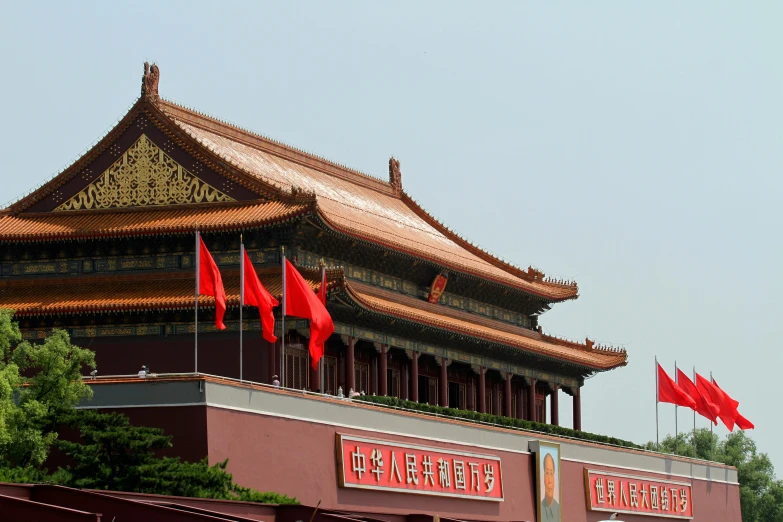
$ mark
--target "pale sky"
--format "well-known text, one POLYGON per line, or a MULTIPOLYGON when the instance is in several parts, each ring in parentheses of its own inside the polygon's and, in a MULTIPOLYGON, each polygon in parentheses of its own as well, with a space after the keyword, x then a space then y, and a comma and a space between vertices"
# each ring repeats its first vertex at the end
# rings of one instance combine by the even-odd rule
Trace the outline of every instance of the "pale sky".
MULTIPOLYGON (((138 97, 143 61, 157 61, 161 69, 160 92, 165 97, 387 180, 388 156, 400 158, 404 189, 443 222, 486 249, 524 268, 531 264, 550 275, 578 280, 581 298, 555 307, 540 318, 545 332, 625 346, 630 365, 587 380, 583 395, 583 429, 643 443, 655 439, 654 356, 673 374, 674 364, 714 376, 757 427, 750 434, 783 474, 780 403, 781 341, 775 317, 780 313, 783 209, 783 68, 781 64, 783 4, 779 2, 399 2, 136 2, 120 7, 110 2, 3 2, 0 23, 2 126, 0 130, 0 170, 3 204, 32 189, 70 163, 107 130, 138 97)), ((674 406, 660 405, 661 435, 674 431, 674 406)), ((561 396, 561 420, 571 426, 571 399, 561 396)), ((692 427, 692 415, 680 409, 680 429, 692 427)))

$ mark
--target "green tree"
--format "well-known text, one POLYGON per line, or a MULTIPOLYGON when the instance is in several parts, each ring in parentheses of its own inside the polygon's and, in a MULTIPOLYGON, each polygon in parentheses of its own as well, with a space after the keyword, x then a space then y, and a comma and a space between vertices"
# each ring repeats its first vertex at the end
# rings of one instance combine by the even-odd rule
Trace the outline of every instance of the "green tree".
POLYGON ((14 398, 14 394, 20 383, 19 368, 11 361, 11 349, 20 341, 22 337, 17 325, 11 321, 12 314, 6 310, 0 310, 0 455, 4 454, 11 442, 11 422, 16 406, 14 398))
POLYGON ((57 419, 65 412, 72 410, 81 400, 91 397, 92 391, 81 379, 83 368, 95 368, 94 353, 71 344, 67 331, 56 330, 39 345, 23 341, 17 325, 12 320, 13 311, 0 309, 0 410, 0 462, 7 467, 41 466, 46 459, 51 445, 57 437, 57 419))
POLYGON ((704 460, 712 460, 718 449, 719 443, 717 434, 711 433, 709 429, 699 429, 694 432, 679 433, 676 438, 670 434, 666 436, 661 440, 659 450, 654 442, 649 442, 645 445, 645 449, 671 454, 677 454, 682 456, 698 458, 704 460))
POLYGON ((740 486, 740 495, 742 510, 742 517, 744 522, 756 522, 783 521, 783 481, 775 479, 774 467, 766 453, 758 453, 755 442, 746 435, 744 431, 730 433, 725 440, 721 442, 717 456, 718 461, 737 467, 740 486))
POLYGON ((62 471, 58 478, 72 487, 121 491, 134 491, 141 492, 142 467, 149 464, 155 457, 154 451, 171 447, 171 437, 164 436, 162 430, 154 428, 133 426, 125 415, 114 413, 103 413, 93 410, 73 410, 59 419, 63 424, 78 429, 81 439, 77 442, 62 440, 56 441, 55 446, 68 456, 75 462, 75 467, 62 471))
MULTIPOLYGON (((660 451, 664 453, 675 454, 723 463, 737 468, 740 487, 740 497, 743 522, 783 522, 783 481, 776 479, 773 465, 766 453, 758 453, 755 442, 742 431, 730 433, 722 441, 708 429, 703 428, 687 433, 679 434, 677 438, 668 435, 660 442, 660 451), (694 439, 696 451, 694 455, 694 439)), ((645 447, 654 451, 657 445, 653 442, 648 442, 645 447)))
POLYGON ((54 477, 57 482, 73 487, 159 494, 165 495, 295 504, 296 499, 274 493, 263 493, 234 484, 232 475, 226 472, 228 460, 209 466, 207 459, 192 463, 169 457, 157 457, 156 451, 172 447, 172 438, 157 428, 133 426, 125 415, 114 413, 102 413, 92 410, 77 410, 62 419, 65 423, 80 430, 80 442, 58 440, 55 445, 75 462, 75 466, 59 470, 54 477))
POLYGON ((264 493, 234 484, 232 475, 226 472, 227 460, 209 467, 207 459, 195 463, 183 462, 178 458, 159 458, 155 452, 172 446, 171 438, 156 428, 132 426, 125 415, 74 409, 79 402, 91 398, 92 391, 81 378, 83 370, 95 367, 94 353, 73 345, 66 331, 55 331, 40 344, 24 342, 17 324, 12 321, 13 311, 0 309, 0 482, 49 482, 77 487, 141 492, 159 494, 281 503, 297 503, 295 499, 273 493, 264 493), (43 466, 52 445, 56 446, 75 462, 75 466, 62 469, 50 475, 43 466), (58 440, 58 430, 64 425, 76 428, 82 439, 77 442, 58 440))

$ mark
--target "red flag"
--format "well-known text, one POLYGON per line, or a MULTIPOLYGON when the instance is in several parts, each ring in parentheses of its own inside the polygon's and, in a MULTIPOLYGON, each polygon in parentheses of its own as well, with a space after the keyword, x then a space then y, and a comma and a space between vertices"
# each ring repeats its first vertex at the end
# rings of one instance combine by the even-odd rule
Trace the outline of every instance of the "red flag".
POLYGON ((733 418, 736 425, 740 430, 753 429, 755 425, 738 412, 739 402, 731 397, 719 387, 718 383, 713 378, 712 382, 713 386, 723 395, 724 401, 732 411, 733 418))
POLYGON ((321 279, 321 284, 319 288, 318 297, 320 302, 326 307, 326 286, 327 288, 326 279, 326 272, 325 268, 322 268, 321 279))
POLYGON ((695 409, 696 405, 693 399, 681 389, 677 385, 668 375, 661 366, 657 363, 658 371, 658 401, 661 402, 671 403, 693 409, 695 409))
POLYGON ((262 326, 262 335, 264 339, 271 343, 275 343, 277 338, 274 334, 274 321, 273 308, 279 305, 278 301, 265 289, 260 280, 246 251, 244 251, 244 286, 243 290, 244 304, 256 306, 259 310, 262 326))
POLYGON ((312 367, 317 368, 318 362, 323 355, 325 342, 334 331, 334 326, 331 318, 326 308, 321 302, 309 285, 290 262, 285 258, 285 286, 284 291, 285 315, 290 315, 310 319, 310 338, 309 347, 312 367))
POLYGON ((742 430, 754 429, 755 425, 750 421, 743 416, 737 411, 735 419, 737 427, 742 430))
POLYGON ((711 402, 719 408, 718 416, 727 428, 732 432, 734 425, 734 416, 729 407, 725 404, 724 395, 721 390, 717 388, 708 380, 697 373, 696 376, 696 386, 705 396, 709 397, 711 402))
POLYGON ((717 424, 717 419, 719 411, 719 407, 714 404, 704 395, 681 369, 677 369, 677 383, 679 387, 693 399, 696 405, 695 411, 706 418, 717 424))
POLYGON ((215 298, 216 315, 215 320, 216 327, 220 330, 224 330, 226 328, 223 323, 223 319, 226 308, 226 298, 222 280, 220 273, 211 255, 205 245, 202 238, 199 236, 200 245, 199 250, 198 291, 199 295, 209 295, 215 298))

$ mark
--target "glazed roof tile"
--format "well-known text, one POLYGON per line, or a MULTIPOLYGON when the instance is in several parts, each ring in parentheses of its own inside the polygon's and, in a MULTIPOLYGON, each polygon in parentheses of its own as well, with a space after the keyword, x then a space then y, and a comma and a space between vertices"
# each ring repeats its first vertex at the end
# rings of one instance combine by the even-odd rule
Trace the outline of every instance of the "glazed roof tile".
MULTIPOLYGON (((13 309, 17 315, 39 315, 120 311, 177 310, 194 309, 194 274, 157 273, 153 274, 120 276, 83 276, 78 279, 68 278, 0 282, 0 309, 13 309)), ((239 305, 239 269, 229 270, 221 269, 228 306, 234 307, 239 305)), ((259 277, 265 288, 279 299, 282 293, 282 285, 279 270, 258 270, 259 277)), ((214 307, 214 298, 210 296, 199 296, 199 307, 214 307)), ((320 285, 320 279, 309 277, 307 270, 302 272, 314 292, 320 285)))
POLYGON ((73 239, 87 237, 116 237, 132 235, 150 235, 193 231, 196 225, 203 231, 236 229, 277 222, 306 212, 311 206, 272 201, 243 204, 214 204, 183 207, 158 208, 141 211, 87 211, 31 214, 21 213, 14 216, 10 213, 0 214, 0 241, 34 241, 58 239, 73 239))
POLYGON ((293 207, 315 203, 318 217, 326 226, 349 237, 392 249, 452 270, 517 289, 551 302, 577 298, 577 284, 545 279, 541 273, 530 269, 524 271, 493 256, 465 240, 437 221, 408 196, 387 182, 331 162, 163 100, 152 102, 142 97, 122 121, 125 127, 143 110, 153 114, 201 147, 207 156, 212 156, 240 175, 244 183, 257 183, 257 192, 289 203, 259 204, 254 208, 238 206, 244 210, 227 211, 218 203, 213 211, 197 205, 175 208, 133 208, 123 212, 90 211, 91 216, 68 212, 53 212, 46 216, 20 212, 78 174, 99 151, 105 149, 122 129, 118 126, 93 150, 35 192, 19 201, 0 215, 0 240, 23 241, 181 232, 211 219, 220 220, 215 229, 232 229, 282 219, 300 210, 293 207))
POLYGON ((578 289, 574 283, 560 283, 529 277, 528 273, 510 265, 471 245, 439 223, 404 194, 396 195, 390 184, 310 155, 166 101, 160 101, 160 109, 186 133, 213 153, 262 181, 289 192, 297 191, 314 194, 317 199, 319 214, 327 225, 339 232, 434 262, 442 266, 498 282, 552 300, 563 300, 577 297, 578 289))
POLYGON ((513 347, 540 355, 568 361, 599 370, 607 370, 625 365, 627 361, 627 355, 624 350, 595 347, 550 337, 537 332, 466 312, 450 309, 443 306, 362 283, 351 281, 346 286, 346 290, 355 302, 368 310, 432 326, 513 347))

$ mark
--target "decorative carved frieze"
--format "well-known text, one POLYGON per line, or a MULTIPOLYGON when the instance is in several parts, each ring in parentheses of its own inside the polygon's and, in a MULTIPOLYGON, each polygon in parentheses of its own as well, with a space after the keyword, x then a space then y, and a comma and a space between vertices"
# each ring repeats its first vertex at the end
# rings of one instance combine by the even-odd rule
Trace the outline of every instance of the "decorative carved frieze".
POLYGON ((115 162, 94 181, 78 193, 57 207, 54 211, 70 211, 75 210, 138 207, 234 201, 234 199, 208 184, 184 168, 150 140, 146 135, 142 134, 115 162))
MULTIPOLYGON (((387 336, 381 333, 362 329, 356 329, 350 325, 337 322, 334 329, 346 346, 350 335, 356 339, 379 343, 378 338, 387 338, 386 347, 402 348, 410 360, 414 354, 418 357, 423 353, 434 355, 436 362, 445 357, 450 363, 459 362, 469 366, 477 375, 488 370, 511 373, 523 378, 529 387, 532 379, 560 385, 567 394, 578 394, 582 382, 577 379, 521 367, 493 359, 482 357, 451 349, 436 347, 410 340, 387 336)), ((66 328, 71 336, 76 338, 127 335, 181 335, 194 333, 194 323, 160 323, 141 325, 101 326, 66 328)), ((296 331, 308 338, 309 320, 287 317, 285 321, 286 332, 296 331)), ((22 328, 23 339, 43 339, 51 333, 51 328, 22 328)), ((199 322, 199 332, 217 332, 213 321, 199 322)), ((244 331, 261 331, 260 321, 246 321, 244 331)), ((225 320, 226 331, 238 331, 239 325, 237 320, 225 320)), ((282 335, 280 318, 275 323, 275 335, 282 335)))
MULTIPOLYGON (((323 259, 327 266, 342 266, 346 277, 386 289, 427 300, 430 289, 419 286, 412 282, 363 267, 348 264, 341 260, 333 258, 325 258, 321 255, 306 251, 301 249, 299 253, 304 265, 315 266, 323 259)), ((473 299, 449 293, 444 291, 440 297, 439 303, 448 307, 467 311, 507 323, 528 328, 533 324, 531 319, 523 314, 495 306, 473 299)))
POLYGON ((436 364, 440 367, 444 365, 444 363, 447 368, 452 362, 450 359, 441 357, 436 357, 435 360, 436 360, 436 364))

